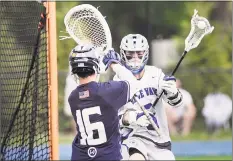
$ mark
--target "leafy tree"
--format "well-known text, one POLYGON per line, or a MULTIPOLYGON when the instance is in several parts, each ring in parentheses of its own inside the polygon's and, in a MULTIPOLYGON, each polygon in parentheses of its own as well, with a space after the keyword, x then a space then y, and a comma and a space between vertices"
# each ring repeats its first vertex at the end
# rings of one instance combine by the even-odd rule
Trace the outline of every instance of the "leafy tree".
MULTIPOLYGON (((61 70, 67 70, 68 68, 68 57, 71 50, 73 48, 77 45, 75 41, 72 39, 67 39, 65 40, 57 40, 58 54, 58 69, 61 70)), ((69 36, 69 35, 66 31, 64 23, 64 18, 67 12, 73 7, 78 5, 80 3, 76 2, 56 2, 56 6, 57 12, 56 11, 57 21, 57 36, 69 36)))
POLYGON ((173 36, 177 41, 179 45, 179 50, 181 54, 184 47, 184 40, 188 34, 190 30, 190 21, 187 21, 187 19, 191 19, 191 17, 195 8, 199 10, 198 14, 209 19, 211 25, 215 27, 214 31, 209 35, 205 36, 199 46, 188 53, 180 68, 180 72, 176 72, 178 77, 182 78, 183 84, 186 89, 192 93, 195 102, 200 112, 203 105, 203 98, 210 92, 214 92, 219 91, 227 94, 232 97, 231 89, 232 75, 231 76, 232 56, 232 48, 231 39, 232 31, 231 19, 228 18, 231 17, 231 7, 230 2, 185 2, 187 17, 181 23, 180 36, 173 36), (185 71, 187 71, 185 75, 185 71))

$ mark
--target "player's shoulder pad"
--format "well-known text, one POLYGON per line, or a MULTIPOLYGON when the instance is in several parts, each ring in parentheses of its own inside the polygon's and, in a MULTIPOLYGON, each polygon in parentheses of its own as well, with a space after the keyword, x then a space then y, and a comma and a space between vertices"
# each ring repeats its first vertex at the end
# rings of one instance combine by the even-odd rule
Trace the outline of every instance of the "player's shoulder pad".
POLYGON ((149 72, 152 76, 157 77, 159 77, 161 75, 162 71, 163 70, 159 68, 154 66, 148 65, 145 66, 145 71, 149 72))

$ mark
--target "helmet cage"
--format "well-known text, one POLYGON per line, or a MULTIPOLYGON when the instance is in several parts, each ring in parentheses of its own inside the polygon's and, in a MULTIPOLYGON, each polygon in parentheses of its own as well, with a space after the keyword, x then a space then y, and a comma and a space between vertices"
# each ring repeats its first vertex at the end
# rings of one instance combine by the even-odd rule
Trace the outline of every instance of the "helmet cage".
POLYGON ((129 58, 128 60, 126 56, 126 51, 121 49, 120 52, 122 64, 124 64, 126 68, 130 70, 135 74, 137 74, 141 72, 146 64, 147 64, 148 60, 149 53, 148 50, 144 51, 143 57, 140 60, 140 65, 138 66, 132 66, 130 60, 129 62, 129 58))
POLYGON ((129 34, 122 39, 120 47, 120 54, 122 62, 122 64, 124 64, 126 68, 128 68, 132 73, 136 74, 140 73, 143 69, 144 67, 147 63, 149 56, 149 46, 147 41, 145 37, 139 34, 129 34), (140 63, 136 64, 136 65, 129 61, 131 60, 127 58, 126 53, 128 51, 143 51, 144 53, 141 59, 140 58, 140 63))

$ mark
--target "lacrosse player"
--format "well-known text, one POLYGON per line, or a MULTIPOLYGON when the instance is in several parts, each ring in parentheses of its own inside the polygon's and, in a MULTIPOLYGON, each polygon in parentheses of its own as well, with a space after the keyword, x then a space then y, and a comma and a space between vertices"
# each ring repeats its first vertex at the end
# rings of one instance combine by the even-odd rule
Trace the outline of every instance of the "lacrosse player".
MULTIPOLYGON (((176 87, 176 81, 175 77, 166 77, 162 71, 162 70, 154 66, 150 66, 146 65, 149 57, 149 46, 146 38, 139 34, 129 34, 122 39, 120 47, 121 62, 126 68, 132 72, 135 78, 140 89, 136 94, 137 98, 126 104, 119 114, 121 118, 122 135, 123 139, 123 144, 127 146, 128 150, 129 150, 130 160, 176 160, 171 150, 171 140, 169 134, 167 119, 165 111, 161 98, 158 103, 155 107, 152 107, 153 102, 163 89, 166 93, 162 96, 163 100, 172 106, 177 107, 182 104, 182 95, 176 87), (136 99, 149 112, 156 125, 160 131, 160 137, 156 132, 151 125, 147 118, 143 113, 136 102, 136 99)), ((125 78, 123 77, 119 78, 116 72, 116 74, 112 80, 120 80, 125 78)), ((128 159, 128 158, 123 156, 123 159, 128 159)))
MULTIPOLYGON (((98 83, 99 65, 98 53, 94 46, 90 44, 78 45, 71 51, 69 60, 74 78, 79 80, 79 85, 71 93, 68 99, 72 114, 77 126, 77 134, 72 144, 72 155, 71 160, 122 160, 121 149, 121 141, 119 129, 119 121, 118 112, 119 108, 126 104, 133 94, 135 94, 134 90, 137 89, 132 81, 129 87, 128 81, 113 81, 98 83)), ((112 69, 118 73, 118 77, 122 78, 122 71, 126 69, 119 64, 120 56, 111 52, 104 57, 104 63, 107 67, 111 66, 112 69)), ((133 81, 134 77, 129 70, 126 78, 133 81)))

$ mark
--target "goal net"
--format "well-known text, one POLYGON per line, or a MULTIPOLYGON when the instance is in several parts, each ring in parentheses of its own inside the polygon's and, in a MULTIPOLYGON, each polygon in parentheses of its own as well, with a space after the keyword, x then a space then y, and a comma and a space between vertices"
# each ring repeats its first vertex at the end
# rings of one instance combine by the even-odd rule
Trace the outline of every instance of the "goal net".
POLYGON ((0 25, 0 91, 1 135, 1 160, 51 160, 50 127, 49 115, 48 72, 47 40, 46 21, 46 7, 41 3, 34 1, 0 1, 0 16, 1 20, 0 25))

